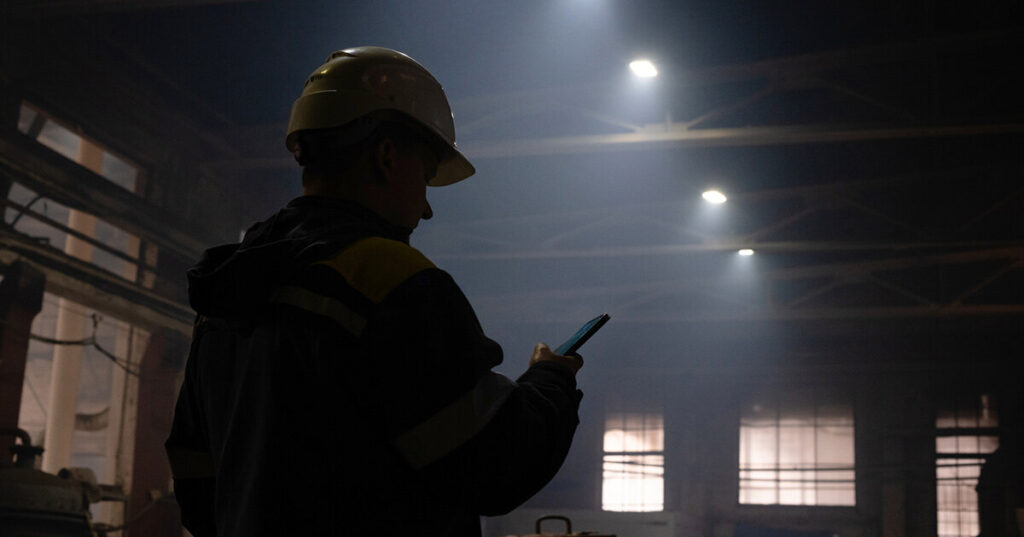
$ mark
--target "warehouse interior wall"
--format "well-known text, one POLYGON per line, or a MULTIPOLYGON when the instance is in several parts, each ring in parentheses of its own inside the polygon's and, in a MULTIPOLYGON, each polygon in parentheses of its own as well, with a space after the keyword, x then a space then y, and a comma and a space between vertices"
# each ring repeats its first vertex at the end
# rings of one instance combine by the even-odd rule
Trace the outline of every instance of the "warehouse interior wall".
MULTIPOLYGON (((418 35, 394 38, 447 82, 462 146, 479 171, 469 182, 429 192, 436 217, 416 230, 411 243, 459 281, 488 334, 506 350, 499 371, 514 378, 524 369, 534 341, 557 344, 587 319, 607 310, 613 319, 582 351, 580 424, 568 459, 552 482, 518 510, 482 521, 485 536, 533 533, 538 517, 568 515, 575 529, 629 536, 780 537, 972 537, 981 531, 978 485, 987 460, 1021 460, 1020 451, 997 450, 1024 429, 1022 346, 1024 342, 1024 132, 1020 93, 1021 14, 1008 7, 959 19, 936 4, 924 7, 930 28, 830 41, 813 31, 760 53, 711 51, 659 87, 583 69, 601 62, 576 49, 566 73, 522 65, 458 67, 465 54, 418 35), (700 198, 710 186, 724 190, 730 201, 715 208, 700 198), (465 81, 461 71, 476 71, 483 80, 465 81)), ((89 468, 100 483, 119 486, 126 498, 92 504, 93 521, 126 528, 109 535, 182 535, 162 450, 193 324, 183 274, 207 246, 236 241, 244 230, 299 194, 299 169, 283 146, 283 124, 294 87, 237 91, 235 78, 252 82, 253 65, 225 74, 221 57, 241 62, 233 44, 219 53, 192 53, 242 31, 237 15, 263 27, 281 5, 257 2, 169 9, 52 14, 13 10, 0 26, 0 185, 5 205, 0 245, 1 272, 25 262, 46 275, 41 310, 31 323, 17 424, 50 453, 58 453, 50 423, 57 393, 72 410, 64 466, 89 468), (196 20, 192 42, 162 43, 196 20), (74 348, 75 375, 53 365, 74 348)), ((267 85, 300 78, 325 55, 318 40, 260 80, 267 85)), ((543 42, 560 27, 529 20, 568 15, 503 9, 543 42)), ((596 33, 602 43, 624 38, 625 27, 596 33)), ((916 21, 912 8, 896 8, 885 16, 916 21)), ((609 23, 595 14, 573 31, 609 23)), ((463 5, 472 20, 487 20, 481 10, 463 5)), ((353 41, 369 30, 345 27, 353 41)))

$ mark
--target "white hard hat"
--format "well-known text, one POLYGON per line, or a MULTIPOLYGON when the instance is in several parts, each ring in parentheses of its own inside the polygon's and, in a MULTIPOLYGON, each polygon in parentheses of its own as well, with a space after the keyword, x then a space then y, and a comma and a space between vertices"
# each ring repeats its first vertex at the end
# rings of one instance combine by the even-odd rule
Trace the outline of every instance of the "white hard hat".
POLYGON ((440 155, 437 175, 428 183, 433 186, 444 186, 464 179, 475 173, 475 169, 456 147, 454 122, 449 103, 439 82, 421 65, 403 53, 382 47, 356 47, 335 52, 307 78, 301 95, 293 104, 285 143, 290 151, 296 151, 299 131, 339 127, 366 115, 381 111, 398 111, 440 139, 447 148, 444 155, 440 155))

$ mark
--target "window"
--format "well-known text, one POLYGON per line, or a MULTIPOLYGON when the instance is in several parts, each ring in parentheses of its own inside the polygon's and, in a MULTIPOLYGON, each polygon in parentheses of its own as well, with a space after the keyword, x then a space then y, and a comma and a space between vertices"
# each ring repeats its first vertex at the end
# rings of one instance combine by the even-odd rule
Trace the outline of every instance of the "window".
MULTIPOLYGON (((81 164, 83 145, 96 145, 95 142, 75 132, 30 104, 23 103, 20 109, 18 128, 21 132, 33 138, 41 144, 69 159, 81 164)), ((94 171, 106 179, 131 192, 136 190, 138 168, 124 159, 105 149, 101 148, 97 154, 97 160, 94 171)))
POLYGON ((998 448, 998 412, 992 399, 989 395, 956 397, 939 408, 936 414, 936 484, 938 536, 943 537, 973 537, 979 533, 978 500, 975 488, 986 456, 998 448))
POLYGON ((740 426, 739 473, 739 503, 744 504, 791 505, 826 505, 855 506, 854 425, 852 405, 825 394, 791 392, 773 396, 754 398, 742 408, 740 426))
MULTIPOLYGON (((43 444, 52 380, 52 372, 55 346, 33 339, 28 343, 18 426, 26 430, 37 445, 43 444)), ((76 414, 81 415, 100 414, 111 411, 111 396, 115 391, 114 384, 123 374, 111 359, 91 346, 83 346, 81 358, 81 380, 77 388, 76 414)), ((75 426, 72 443, 72 466, 90 467, 101 482, 110 483, 112 469, 108 472, 107 443, 117 439, 111 435, 109 424, 116 419, 110 416, 85 428, 75 426)), ((32 322, 32 333, 50 338, 57 337, 58 316, 64 314, 74 322, 88 324, 95 311, 87 307, 45 292, 41 311, 32 322)), ((97 343, 118 357, 121 365, 137 371, 137 365, 129 364, 129 325, 118 319, 104 315, 96 328, 95 335, 97 343)), ((85 334, 94 335, 90 327, 85 334)))
POLYGON ((607 415, 604 439, 602 509, 608 511, 662 511, 664 507, 664 430, 662 413, 616 413, 607 415))
MULTIPOLYGON (((136 280, 138 268, 134 259, 139 256, 140 242, 138 238, 102 220, 54 201, 18 183, 13 183, 8 194, 4 216, 6 222, 22 233, 58 248, 66 247, 75 231, 93 241, 88 246, 68 252, 129 280, 136 280)), ((122 188, 134 192, 137 186, 139 171, 138 167, 64 125, 28 103, 22 103, 18 125, 20 131, 53 151, 87 168, 122 188)))

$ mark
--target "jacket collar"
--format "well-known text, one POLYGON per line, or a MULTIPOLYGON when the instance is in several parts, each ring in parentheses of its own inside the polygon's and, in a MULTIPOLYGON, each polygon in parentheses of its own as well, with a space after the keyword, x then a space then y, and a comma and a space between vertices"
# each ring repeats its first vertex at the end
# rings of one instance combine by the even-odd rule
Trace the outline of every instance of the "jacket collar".
POLYGON ((408 228, 393 225, 377 213, 359 203, 349 200, 326 196, 302 196, 292 200, 286 207, 304 211, 313 211, 322 212, 327 215, 335 214, 340 218, 357 220, 376 230, 381 236, 408 244, 412 230, 408 228))

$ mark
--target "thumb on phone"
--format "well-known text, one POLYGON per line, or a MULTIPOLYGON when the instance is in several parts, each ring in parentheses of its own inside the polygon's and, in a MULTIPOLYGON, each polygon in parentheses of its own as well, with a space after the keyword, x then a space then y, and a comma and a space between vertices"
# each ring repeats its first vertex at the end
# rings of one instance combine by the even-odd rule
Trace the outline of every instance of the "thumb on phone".
POLYGON ((540 342, 535 345, 529 364, 531 366, 543 361, 553 361, 566 366, 575 374, 583 365, 583 358, 578 354, 574 353, 570 355, 566 356, 555 354, 546 343, 540 342))

